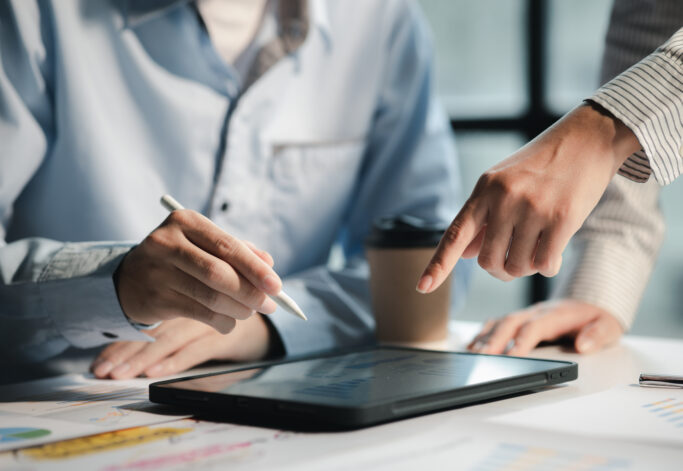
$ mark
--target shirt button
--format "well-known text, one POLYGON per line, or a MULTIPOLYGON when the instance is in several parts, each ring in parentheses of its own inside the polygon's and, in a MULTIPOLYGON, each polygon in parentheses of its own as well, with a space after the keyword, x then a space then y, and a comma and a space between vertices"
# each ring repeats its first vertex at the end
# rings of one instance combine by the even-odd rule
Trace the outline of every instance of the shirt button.
POLYGON ((222 212, 226 212, 228 211, 230 207, 230 203, 227 201, 225 201, 221 204, 220 209, 222 212))
POLYGON ((110 332, 103 332, 102 335, 107 338, 112 339, 118 338, 118 335, 110 332))

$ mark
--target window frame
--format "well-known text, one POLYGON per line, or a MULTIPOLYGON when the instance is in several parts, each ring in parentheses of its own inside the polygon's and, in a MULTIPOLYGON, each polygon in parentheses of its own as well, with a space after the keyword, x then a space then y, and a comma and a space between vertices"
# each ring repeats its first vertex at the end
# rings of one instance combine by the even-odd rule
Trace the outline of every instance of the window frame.
MULTIPOLYGON (((548 3, 544 0, 526 0, 526 10, 525 41, 528 52, 525 67, 525 77, 528 100, 526 109, 516 116, 467 119, 451 118, 450 123, 453 132, 470 131, 501 131, 516 132, 522 135, 526 141, 530 141, 558 120, 561 116, 551 110, 545 100, 548 83, 546 71, 547 24, 549 12, 548 3)), ((542 301, 548 298, 550 287, 549 280, 541 275, 537 274, 529 278, 528 301, 532 303, 542 301)))

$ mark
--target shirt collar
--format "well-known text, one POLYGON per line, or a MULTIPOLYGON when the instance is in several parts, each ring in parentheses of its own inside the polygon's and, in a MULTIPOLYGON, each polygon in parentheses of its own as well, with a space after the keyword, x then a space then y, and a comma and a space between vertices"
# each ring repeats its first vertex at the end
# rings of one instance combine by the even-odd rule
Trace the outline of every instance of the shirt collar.
POLYGON ((122 3, 123 14, 125 19, 125 26, 129 28, 133 28, 152 19, 158 17, 172 8, 190 2, 190 0, 123 0, 122 3))
POLYGON ((309 6, 311 10, 311 15, 312 23, 321 33, 330 47, 333 39, 332 38, 329 20, 327 4, 324 0, 309 0, 309 6))
MULTIPOLYGON (((188 3, 193 0, 123 0, 123 11, 126 23, 126 27, 135 27, 143 23, 159 16, 174 7, 188 3)), ((312 24, 322 33, 328 43, 331 44, 331 40, 330 27, 327 6, 323 0, 280 0, 290 2, 299 6, 298 10, 304 14, 310 9, 310 16, 312 24)), ((302 18, 302 20, 308 20, 308 18, 302 18)))

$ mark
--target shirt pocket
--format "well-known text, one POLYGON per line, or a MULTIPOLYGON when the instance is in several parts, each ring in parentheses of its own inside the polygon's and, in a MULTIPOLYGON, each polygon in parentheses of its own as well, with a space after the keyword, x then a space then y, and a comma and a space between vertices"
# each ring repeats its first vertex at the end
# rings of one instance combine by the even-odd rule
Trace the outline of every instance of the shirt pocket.
POLYGON ((296 250, 305 250, 307 261, 299 260, 303 268, 319 262, 321 257, 325 258, 343 222, 343 217, 358 183, 365 147, 365 138, 301 143, 272 142, 268 172, 271 209, 279 226, 275 228, 276 235, 280 241, 286 240, 296 250))

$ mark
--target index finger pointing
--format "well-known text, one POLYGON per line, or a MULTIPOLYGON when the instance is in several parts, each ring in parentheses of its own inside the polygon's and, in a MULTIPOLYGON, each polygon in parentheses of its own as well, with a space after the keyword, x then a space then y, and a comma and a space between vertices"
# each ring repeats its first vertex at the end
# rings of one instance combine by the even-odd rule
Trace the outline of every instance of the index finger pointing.
POLYGON ((432 258, 421 277, 416 288, 420 293, 431 293, 441 285, 469 245, 476 237, 484 223, 484 216, 477 214, 484 212, 473 207, 474 205, 468 201, 449 226, 442 237, 432 258))

